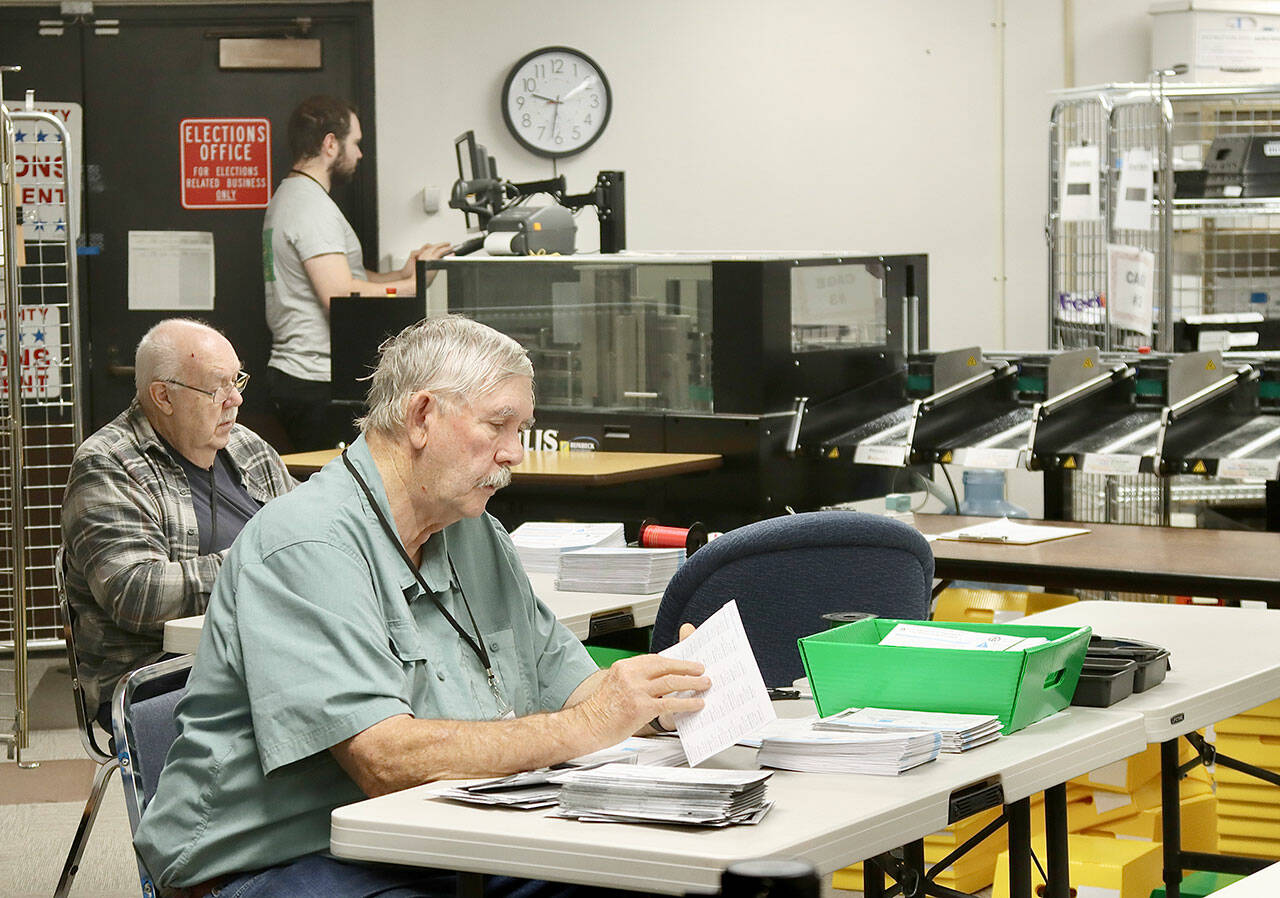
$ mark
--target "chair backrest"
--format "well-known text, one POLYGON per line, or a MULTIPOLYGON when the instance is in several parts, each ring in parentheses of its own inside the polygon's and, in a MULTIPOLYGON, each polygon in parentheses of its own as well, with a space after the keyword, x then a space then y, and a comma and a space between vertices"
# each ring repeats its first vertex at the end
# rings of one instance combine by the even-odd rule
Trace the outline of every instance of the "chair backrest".
POLYGON ((64 563, 64 547, 59 547, 55 557, 55 585, 63 625, 64 643, 69 666, 79 733, 86 752, 99 763, 106 763, 115 757, 113 745, 99 746, 97 732, 93 727, 95 709, 87 708, 84 690, 79 678, 78 658, 75 640, 74 611, 69 602, 65 586, 64 563))
MULTIPOLYGON (((120 762, 127 810, 132 831, 136 833, 143 811, 154 793, 168 752, 178 733, 174 707, 186 693, 186 681, 194 659, 193 655, 184 655, 142 667, 126 675, 117 686, 112 701, 114 735, 120 762)), ((144 894, 148 894, 148 884, 153 887, 149 894, 156 894, 150 875, 139 856, 138 861, 144 894)))
POLYGON ((729 532, 700 549, 685 562, 668 584, 655 619, 652 646, 656 652, 676 642, 681 623, 700 624, 730 600, 736 599, 746 632, 767 686, 788 685, 804 674, 796 639, 825 629, 822 613, 857 610, 891 618, 924 619, 929 615, 934 564, 932 552, 925 538, 911 526, 885 517, 846 511, 826 511, 784 516, 754 523, 729 532))

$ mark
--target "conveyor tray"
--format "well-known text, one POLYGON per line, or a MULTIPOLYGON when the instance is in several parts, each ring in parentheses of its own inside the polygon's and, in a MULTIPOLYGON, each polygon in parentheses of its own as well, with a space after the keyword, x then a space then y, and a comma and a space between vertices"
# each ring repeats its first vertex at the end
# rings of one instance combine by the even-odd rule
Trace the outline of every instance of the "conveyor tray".
POLYGON ((1023 452, 1027 447, 1031 422, 1034 411, 1032 406, 1014 408, 993 419, 984 422, 947 441, 945 445, 937 447, 942 461, 971 466, 1013 468, 1020 464, 1023 452), (947 458, 948 451, 952 457, 947 458))
POLYGON ((1055 454, 1055 467, 1078 469, 1089 473, 1128 474, 1150 472, 1157 447, 1161 416, 1160 410, 1150 409, 1135 411, 1097 430, 1091 431, 1064 445, 1055 454))
POLYGON ((912 403, 889 412, 835 436, 829 436, 821 442, 824 453, 828 449, 852 449, 858 444, 873 440, 877 443, 906 445, 906 433, 915 414, 915 404, 912 403))
POLYGON ((1263 414, 1251 419, 1205 444, 1187 451, 1181 465, 1187 473, 1215 474, 1223 477, 1276 479, 1280 463, 1280 415, 1263 414))

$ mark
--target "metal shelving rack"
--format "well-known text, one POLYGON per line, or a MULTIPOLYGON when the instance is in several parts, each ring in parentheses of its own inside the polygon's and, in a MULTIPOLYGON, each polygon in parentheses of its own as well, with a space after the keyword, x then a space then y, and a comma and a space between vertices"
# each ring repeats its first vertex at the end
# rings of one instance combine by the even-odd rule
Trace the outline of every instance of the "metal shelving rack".
MULTIPOLYGON (((1214 138, 1229 135, 1280 134, 1280 85, 1200 85, 1153 83, 1083 88, 1062 93, 1051 113, 1049 159, 1050 180, 1046 236, 1049 252, 1049 345, 1058 348, 1137 349, 1146 344, 1158 351, 1173 351, 1173 324, 1192 314, 1257 311, 1268 317, 1280 317, 1280 198, 1178 198, 1175 194, 1175 170, 1203 168, 1214 138), (1107 294, 1107 245, 1122 244, 1150 251, 1155 259, 1152 336, 1116 327, 1106 302, 1095 302, 1107 294), (1063 221, 1060 208, 1060 185, 1067 146, 1094 145, 1099 148, 1100 219, 1090 221, 1063 221), (1124 155, 1136 147, 1152 151, 1155 179, 1151 229, 1121 229, 1113 226, 1116 197, 1124 155)), ((1261 499, 1264 489, 1261 485, 1188 478, 1070 473, 1063 488, 1074 520, 1168 525, 1172 509, 1185 503, 1225 501, 1238 504, 1244 494, 1261 499)))
POLYGON ((60 542, 60 508, 73 453, 82 436, 76 250, 79 210, 71 134, 58 116, 36 110, 30 92, 24 108, 0 105, 0 324, 0 506, 0 742, 6 743, 8 755, 19 760, 29 738, 27 658, 28 649, 62 645, 62 633, 54 576, 54 558, 60 542), (39 136, 46 146, 60 147, 61 165, 36 166, 19 144, 24 131, 39 136), (22 232, 18 225, 18 209, 26 195, 42 206, 22 232), (21 401, 11 402, 13 383, 21 401))

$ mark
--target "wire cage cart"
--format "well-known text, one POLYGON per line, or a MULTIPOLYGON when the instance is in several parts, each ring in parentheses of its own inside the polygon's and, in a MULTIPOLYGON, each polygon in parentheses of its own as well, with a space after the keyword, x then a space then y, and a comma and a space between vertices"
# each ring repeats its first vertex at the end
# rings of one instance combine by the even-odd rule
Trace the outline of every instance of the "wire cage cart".
MULTIPOLYGON (((1176 324, 1194 316, 1249 312, 1280 319, 1280 197, 1206 196, 1204 171, 1233 139, 1275 134, 1280 151, 1280 85, 1203 85, 1154 83, 1077 89, 1060 94, 1050 118, 1048 217, 1046 223, 1049 270, 1049 345, 1060 349, 1096 346, 1103 351, 1147 348, 1172 353, 1176 324), (1152 253, 1154 263, 1150 333, 1119 326, 1108 298, 1108 247, 1116 244, 1152 253), (1099 167, 1096 217, 1064 214, 1064 183, 1068 155, 1072 147, 1095 147, 1099 167), (1153 178, 1149 227, 1133 227, 1133 220, 1118 221, 1125 162, 1144 150, 1151 162, 1153 178)), ((1169 525, 1173 511, 1213 505, 1262 503, 1265 485, 1196 478, 1069 473, 1063 488, 1075 520, 1169 525)))
POLYGON ((30 92, 22 108, 0 106, 0 268, 4 302, 0 307, 0 696, 0 739, 20 762, 29 735, 27 650, 63 644, 53 568, 60 540, 60 507, 73 453, 82 436, 76 254, 79 213, 72 134, 61 117, 36 109, 30 92), (14 402, 12 384, 17 384, 21 401, 14 402))

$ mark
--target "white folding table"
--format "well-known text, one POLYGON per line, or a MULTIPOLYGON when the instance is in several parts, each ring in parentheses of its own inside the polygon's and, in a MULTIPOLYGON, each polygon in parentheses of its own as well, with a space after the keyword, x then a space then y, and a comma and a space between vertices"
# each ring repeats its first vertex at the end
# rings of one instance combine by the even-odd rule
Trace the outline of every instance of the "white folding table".
POLYGON ((1107 711, 1141 714, 1147 743, 1161 743, 1164 873, 1167 898, 1179 898, 1182 868, 1225 872, 1253 872, 1266 861, 1181 851, 1177 738, 1280 697, 1280 612, 1266 609, 1094 601, 1063 606, 1022 619, 1038 625, 1089 625, 1096 635, 1133 638, 1163 646, 1170 651, 1171 668, 1161 685, 1118 702, 1107 711))
MULTIPOLYGON (((555 575, 535 572, 528 575, 535 593, 567 628, 580 640, 610 632, 635 627, 645 627, 653 624, 662 596, 662 592, 639 595, 612 593, 562 591, 555 588, 555 575)), ((203 614, 168 621, 165 626, 163 646, 165 651, 176 654, 194 653, 197 649, 203 624, 203 614)))

